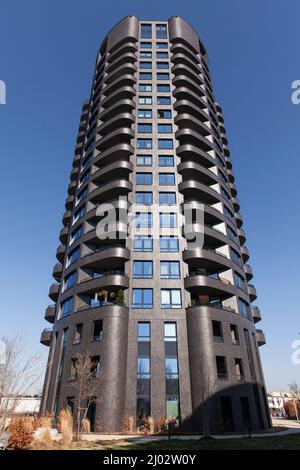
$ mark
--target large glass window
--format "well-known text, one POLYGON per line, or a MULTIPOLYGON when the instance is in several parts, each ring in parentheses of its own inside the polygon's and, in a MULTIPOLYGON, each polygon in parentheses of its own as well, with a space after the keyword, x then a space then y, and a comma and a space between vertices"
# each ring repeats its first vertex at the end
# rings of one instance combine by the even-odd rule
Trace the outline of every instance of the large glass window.
POLYGON ((166 42, 157 42, 156 44, 156 48, 159 49, 167 49, 168 47, 168 43, 166 42))
POLYGON ((140 149, 152 149, 152 139, 138 139, 137 142, 137 148, 140 149))
POLYGON ((159 214, 160 218, 160 228, 176 228, 177 226, 177 214, 173 213, 161 213, 159 214))
POLYGON ((152 58, 152 52, 150 51, 141 51, 140 54, 140 58, 152 58))
POLYGON ((70 245, 80 238, 80 237, 83 233, 83 226, 81 226, 83 225, 79 226, 76 230, 72 232, 69 244, 70 245))
POLYGON ((150 84, 139 84, 139 92, 151 92, 152 90, 152 85, 150 84))
POLYGON ((168 149, 173 149, 173 140, 171 139, 158 139, 158 149, 165 149, 170 150, 168 149))
POLYGON ((142 308, 144 309, 153 308, 153 290, 151 289, 144 289, 134 288, 132 291, 132 307, 135 308, 142 308))
POLYGON ((165 369, 166 391, 166 413, 167 417, 176 417, 178 425, 180 417, 179 414, 179 379, 178 360, 177 343, 177 339, 176 322, 165 322, 164 325, 165 358, 165 369))
POLYGON ((216 360, 217 376, 220 379, 227 379, 227 371, 226 358, 223 356, 216 356, 216 360))
POLYGON ((69 274, 69 275, 65 277, 64 282, 64 290, 70 288, 75 285, 77 277, 77 273, 78 272, 74 271, 73 272, 69 274))
POLYGON ((86 198, 87 192, 87 188, 86 188, 82 190, 78 195, 76 199, 76 205, 80 202, 84 200, 86 198))
POLYGON ((162 205, 175 205, 176 203, 176 193, 170 192, 160 192, 159 195, 159 204, 162 205))
POLYGON ((80 247, 77 248, 69 253, 67 260, 67 264, 66 267, 67 267, 71 264, 75 262, 79 259, 80 255, 80 247))
POLYGON ((168 58, 168 52, 158 52, 157 51, 156 56, 158 59, 163 59, 168 58))
POLYGON ((161 279, 176 279, 180 278, 180 265, 178 261, 161 261, 160 264, 160 275, 161 279))
POLYGON ((169 67, 169 63, 167 62, 157 62, 156 67, 157 65, 157 69, 168 69, 169 67))
POLYGON ((171 110, 158 109, 157 114, 158 119, 171 119, 172 115, 171 110))
POLYGON ((161 236, 160 239, 160 251, 163 252, 178 252, 179 250, 179 241, 177 237, 171 237, 161 236))
POLYGON ((136 173, 136 184, 141 185, 152 185, 152 173, 136 173))
POLYGON ((213 320, 212 323, 213 336, 213 340, 216 342, 223 342, 223 338, 222 325, 220 321, 217 321, 213 320))
POLYGON ((172 125, 170 124, 158 124, 158 133, 172 133, 172 125))
POLYGON ((138 325, 137 352, 138 350, 137 359, 137 426, 143 425, 144 418, 150 415, 150 378, 151 374, 150 357, 150 323, 146 322, 139 322, 138 325))
POLYGON ((153 98, 149 97, 142 96, 138 98, 138 104, 143 105, 151 105, 152 103, 152 99, 153 98))
POLYGON ((138 117, 141 118, 152 118, 152 110, 150 109, 139 109, 138 112, 138 117))
POLYGON ((234 272, 234 282, 236 286, 243 290, 247 289, 246 288, 245 279, 242 278, 238 273, 234 272))
POLYGON ((153 199, 152 192, 136 192, 135 195, 135 200, 136 204, 152 205, 153 199))
POLYGON ((158 93, 165 92, 170 92, 170 85, 164 84, 158 84, 157 87, 157 91, 158 93))
POLYGON ((159 39, 167 39, 167 25, 165 24, 156 24, 156 38, 159 39))
POLYGON ((239 254, 232 248, 231 249, 231 257, 232 261, 238 265, 241 265, 241 258, 239 254))
POLYGON ((170 97, 162 96, 158 96, 157 99, 157 104, 160 105, 170 105, 171 103, 171 99, 170 97))
POLYGON ((135 215, 135 226, 138 228, 151 228, 152 226, 152 213, 145 213, 137 212, 135 215))
POLYGON ((168 166, 173 167, 174 165, 174 156, 170 155, 159 155, 158 158, 158 162, 160 167, 166 167, 168 166))
POLYGON ((139 123, 138 126, 138 133, 151 133, 152 131, 152 124, 146 123, 139 123))
POLYGON ((85 212, 85 210, 84 206, 82 207, 77 211, 75 213, 73 217, 72 225, 73 225, 80 220, 83 216, 85 212))
POLYGON ((153 250, 153 240, 151 236, 143 235, 145 236, 140 235, 136 235, 134 238, 134 251, 139 252, 152 252, 153 250))
POLYGON ((159 173, 159 185, 164 185, 168 186, 175 185, 175 174, 173 173, 159 173))
POLYGON ((145 61, 141 61, 139 65, 140 65, 140 69, 151 69, 152 67, 152 62, 145 61))
POLYGON ((152 80, 152 73, 150 72, 140 72, 139 75, 139 79, 142 80, 152 80))
POLYGON ((61 303, 61 317, 63 317, 67 315, 72 312, 73 306, 73 297, 70 297, 65 300, 65 301, 61 303))
POLYGON ((170 77, 169 73, 162 73, 158 72, 157 75, 157 80, 169 80, 170 78, 170 77))
POLYGON ((143 49, 151 49, 152 47, 152 43, 150 42, 140 42, 140 48, 143 49))
POLYGON ((137 167, 138 166, 152 166, 152 156, 150 155, 137 155, 136 160, 137 167))
POLYGON ((151 39, 152 37, 152 24, 141 24, 141 38, 144 39, 151 39))
POLYGON ((248 317, 248 304, 243 300, 239 298, 239 306, 240 314, 245 317, 248 317))
POLYGON ((133 264, 133 277, 136 278, 152 278, 153 276, 153 262, 151 261, 134 261, 133 264))
POLYGON ((177 309, 182 307, 181 296, 181 290, 179 289, 161 289, 161 308, 166 309, 177 309))

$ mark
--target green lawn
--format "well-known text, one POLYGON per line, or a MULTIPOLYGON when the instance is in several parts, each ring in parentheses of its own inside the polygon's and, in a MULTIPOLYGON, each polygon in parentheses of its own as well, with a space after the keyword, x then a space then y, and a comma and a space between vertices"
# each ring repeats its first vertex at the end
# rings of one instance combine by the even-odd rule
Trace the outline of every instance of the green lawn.
POLYGON ((149 450, 167 450, 171 449, 182 450, 229 450, 278 449, 295 449, 300 450, 300 433, 286 436, 275 436, 256 438, 240 438, 219 440, 215 439, 207 441, 199 440, 179 440, 174 437, 171 441, 134 442, 130 442, 130 440, 115 441, 84 442, 84 449, 103 450, 140 450, 144 449, 149 450))

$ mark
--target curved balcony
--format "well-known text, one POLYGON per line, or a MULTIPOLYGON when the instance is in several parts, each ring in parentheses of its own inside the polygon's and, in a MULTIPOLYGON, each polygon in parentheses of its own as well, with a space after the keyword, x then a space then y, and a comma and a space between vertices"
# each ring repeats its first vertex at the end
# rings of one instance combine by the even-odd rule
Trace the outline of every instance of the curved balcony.
POLYGON ((46 346, 50 346, 52 334, 52 329, 44 329, 41 334, 40 343, 46 346))
POLYGON ((71 210, 73 206, 74 199, 74 195, 69 195, 71 196, 68 196, 66 200, 65 205, 66 210, 71 210))
POLYGON ((231 192, 232 196, 235 197, 236 197, 237 193, 237 188, 235 184, 234 183, 230 183, 229 185, 231 192))
POLYGON ((232 197, 231 201, 233 205, 235 213, 236 212, 238 212, 240 208, 240 204, 238 199, 236 197, 232 197))
POLYGON ((76 185, 77 185, 76 181, 71 181, 68 186, 68 189, 67 190, 69 195, 74 195, 76 191, 76 185))
POLYGON ((195 53, 190 50, 187 46, 182 43, 175 43, 171 46, 170 51, 175 54, 176 53, 178 53, 187 55, 193 62, 197 64, 199 63, 199 59, 195 53))
POLYGON ((75 155, 81 155, 82 150, 83 146, 83 143, 82 142, 78 142, 80 143, 76 144, 75 149, 75 155))
POLYGON ((133 115, 129 113, 121 113, 101 124, 98 128, 96 132, 102 136, 104 136, 120 128, 125 127, 130 127, 135 121, 135 119, 133 115))
MULTIPOLYGON (((118 199, 114 199, 105 201, 105 204, 109 204, 109 205, 114 207, 117 213, 120 210, 125 210, 126 212, 129 208, 131 204, 128 202, 127 198, 123 199, 122 199, 116 198, 118 199)), ((86 220, 92 222, 96 222, 97 224, 101 218, 101 217, 97 215, 97 211, 98 207, 95 207, 87 212, 86 215, 86 220)))
POLYGON ((134 75, 127 74, 122 76, 118 78, 113 82, 108 85, 104 86, 102 91, 104 96, 107 97, 120 89, 125 87, 129 87, 132 90, 134 90, 133 86, 134 86, 136 82, 136 77, 135 79, 134 75))
POLYGON ((77 143, 82 142, 83 142, 85 136, 85 132, 81 130, 81 131, 79 130, 77 137, 77 143))
POLYGON ((121 66, 128 64, 134 64, 137 60, 137 59, 136 55, 132 52, 126 52, 120 56, 116 57, 115 60, 110 61, 107 66, 105 70, 106 73, 109 74, 116 70, 121 66))
POLYGON ((230 183, 233 183, 234 181, 234 176, 232 170, 228 169, 227 172, 228 178, 230 183))
POLYGON ((71 219, 71 215, 72 215, 71 211, 66 211, 63 216, 62 223, 63 221, 63 225, 66 225, 64 226, 68 225, 71 219))
POLYGON ((205 246, 209 246, 217 248, 227 244, 230 242, 226 235, 218 230, 213 228, 206 225, 202 226, 194 222, 191 227, 185 226, 184 229, 184 236, 188 238, 191 242, 196 234, 204 234, 205 246))
POLYGON ((189 128, 195 132, 196 132, 204 136, 210 135, 213 131, 203 122, 207 122, 207 117, 204 112, 201 115, 203 119, 201 120, 188 113, 181 113, 176 116, 175 116, 174 120, 175 124, 177 124, 180 129, 183 128, 189 128))
POLYGON ((266 343, 265 335, 263 331, 259 329, 256 329, 256 336, 257 342, 259 347, 265 345, 266 343))
POLYGON ((177 168, 178 173, 182 175, 183 179, 195 179, 200 182, 207 185, 212 185, 218 183, 218 176, 207 168, 193 161, 186 161, 179 164, 177 168))
POLYGON ((237 226, 238 228, 242 228, 241 227, 243 224, 243 219, 241 214, 239 213, 235 213, 235 217, 237 226))
POLYGON ((197 268, 204 268, 216 270, 224 270, 232 268, 232 261, 224 255, 216 252, 216 251, 199 248, 195 248, 197 249, 185 250, 183 252, 183 261, 187 263, 190 268, 196 267, 197 268))
POLYGON ((180 145, 176 150, 177 155, 183 160, 190 160, 200 164, 208 168, 216 165, 216 162, 214 158, 199 148, 192 145, 191 145, 185 144, 187 145, 180 145))
POLYGON ((110 63, 117 59, 120 56, 122 56, 128 52, 133 52, 137 51, 137 46, 132 42, 128 42, 121 44, 118 48, 109 54, 107 58, 107 62, 110 63))
POLYGON ((117 179, 104 184, 100 187, 92 191, 89 195, 89 200, 93 202, 105 202, 111 199, 115 199, 122 195, 127 195, 131 190, 132 192, 133 187, 132 183, 127 180, 123 179, 117 179))
POLYGON ((106 84, 111 83, 118 78, 124 75, 129 74, 134 74, 136 71, 136 66, 130 63, 125 62, 127 63, 123 64, 116 69, 109 73, 105 76, 104 81, 106 84))
POLYGON ((180 99, 174 103, 174 109, 178 112, 178 116, 182 114, 190 114, 194 116, 195 118, 204 122, 209 121, 210 118, 208 114, 196 105, 191 101, 186 99, 180 99))
POLYGON ((70 175, 70 180, 73 181, 77 179, 78 173, 78 167, 76 167, 72 169, 70 175))
POLYGON ((198 95, 186 87, 178 87, 180 88, 176 88, 173 92, 173 96, 178 100, 186 100, 190 101, 201 108, 204 109, 208 107, 208 104, 198 95))
POLYGON ((76 290, 76 294, 93 294, 98 291, 105 288, 108 289, 116 287, 121 288, 127 289, 129 286, 129 280, 127 276, 120 274, 109 274, 104 276, 93 279, 85 279, 80 282, 82 283, 77 284, 74 290, 76 290))
POLYGON ((244 263, 248 261, 249 257, 249 251, 247 247, 246 246, 242 246, 241 248, 241 252, 244 263))
POLYGON ((72 165, 73 167, 74 168, 78 166, 79 166, 81 158, 81 155, 75 155, 73 159, 72 165))
POLYGON ((232 169, 232 163, 229 157, 225 156, 225 161, 227 168, 228 169, 232 169))
POLYGON ((95 145, 97 149, 97 150, 104 151, 113 144, 123 143, 125 139, 130 144, 130 140, 134 138, 135 132, 131 129, 126 127, 122 127, 97 140, 95 145))
POLYGON ((230 152, 226 144, 223 144, 223 150, 225 157, 230 157, 230 152))
POLYGON ((246 236, 244 230, 240 228, 237 231, 237 232, 241 246, 242 245, 244 244, 246 240, 246 236))
POLYGON ((191 68, 187 68, 183 63, 178 63, 171 68, 171 72, 176 76, 183 75, 194 82, 199 86, 204 84, 203 80, 200 76, 201 70, 198 71, 198 73, 194 72, 191 68))
POLYGON ((68 237, 68 231, 69 231, 68 227, 63 227, 60 232, 59 238, 62 244, 66 244, 68 237))
POLYGON ((182 75, 175 76, 172 81, 173 85, 177 88, 182 87, 186 87, 190 89, 192 93, 199 93, 202 95, 200 96, 205 96, 205 90, 201 88, 197 82, 196 84, 194 79, 190 78, 183 73, 182 75))
POLYGON ((254 323, 259 323, 257 322, 261 321, 261 315, 260 310, 257 306, 253 306, 251 307, 253 319, 254 323))
POLYGON ((122 113, 127 111, 132 112, 132 109, 136 108, 135 107, 135 103, 130 99, 123 99, 119 101, 118 101, 114 104, 108 108, 104 109, 99 115, 99 120, 104 121, 108 120, 122 113))
POLYGON ((248 284, 248 292, 250 300, 252 303, 255 299, 256 301, 257 296, 256 289, 253 284, 248 284))
POLYGON ((208 204, 212 204, 217 203, 221 201, 221 195, 216 191, 207 186, 206 185, 194 180, 187 180, 182 182, 178 186, 178 190, 189 200, 198 199, 202 202, 208 204))
POLYGON ((202 70, 200 64, 194 62, 196 61, 190 58, 184 53, 177 51, 178 52, 174 53, 171 59, 173 64, 179 64, 186 65, 187 68, 191 69, 197 74, 202 74, 202 70))
POLYGON ((128 232, 128 228, 127 223, 120 222, 116 222, 115 226, 109 227, 107 233, 106 231, 107 238, 103 240, 102 240, 98 237, 96 229, 91 230, 85 234, 83 235, 82 239, 83 243, 95 243, 100 244, 101 242, 103 243, 107 243, 107 240, 112 241, 118 242, 120 238, 122 240, 126 239, 128 232))
POLYGON ((49 293, 49 297, 55 302, 56 302, 59 294, 60 287, 60 283, 54 283, 50 286, 49 293))
POLYGON ((227 146, 228 142, 227 137, 225 133, 221 131, 221 134, 220 135, 222 143, 226 144, 227 146))
POLYGON ((244 266, 244 270, 246 277, 247 281, 251 280, 253 278, 253 274, 251 266, 249 264, 245 264, 244 266))
POLYGON ((178 139, 181 146, 182 145, 189 144, 194 145, 198 147, 204 151, 208 152, 214 149, 214 147, 212 143, 207 139, 200 134, 192 130, 187 128, 182 128, 184 129, 177 130, 175 134, 176 139, 178 139))
POLYGON ((122 143, 120 144, 114 145, 114 146, 102 152, 95 156, 94 161, 93 163, 98 166, 101 165, 105 165, 106 163, 110 163, 113 161, 118 161, 121 159, 130 158, 128 157, 134 154, 134 149, 130 144, 122 143))
POLYGON ((92 174, 91 181, 95 183, 99 182, 103 183, 118 178, 116 177, 123 178, 128 178, 128 174, 132 172, 134 168, 132 163, 128 161, 121 160, 104 166, 92 174))
POLYGON ((124 263, 130 259, 130 251, 123 246, 116 244, 110 245, 104 245, 98 250, 81 258, 79 263, 80 267, 106 268, 110 267, 113 268, 120 265, 120 263, 124 263))
POLYGON ((184 279, 184 284, 185 288, 190 292, 201 295, 208 295, 218 297, 220 296, 224 299, 234 296, 236 293, 236 287, 224 278, 215 279, 204 275, 193 275, 184 279))
POLYGON ((124 86, 119 88, 115 91, 104 98, 101 104, 104 108, 107 108, 117 103, 121 100, 128 99, 130 100, 135 94, 136 93, 133 87, 129 86, 124 86))
POLYGON ((56 281, 60 281, 61 280, 62 270, 62 264, 60 263, 56 263, 53 269, 52 275, 56 281))
POLYGON ((192 305, 188 306, 187 310, 187 314, 190 315, 191 314, 204 315, 209 318, 212 314, 219 315, 220 311, 224 311, 227 315, 231 313, 235 314, 237 313, 235 309, 231 307, 227 306, 215 306, 204 304, 194 304, 196 305, 192 305))
POLYGON ((46 309, 44 318, 46 318, 44 319, 50 323, 54 323, 55 319, 55 316, 56 304, 50 304, 52 305, 48 305, 48 307, 46 309))
POLYGON ((66 246, 64 245, 59 245, 59 247, 58 247, 56 252, 56 256, 58 260, 58 261, 62 263, 64 260, 65 253, 66 249, 66 246))

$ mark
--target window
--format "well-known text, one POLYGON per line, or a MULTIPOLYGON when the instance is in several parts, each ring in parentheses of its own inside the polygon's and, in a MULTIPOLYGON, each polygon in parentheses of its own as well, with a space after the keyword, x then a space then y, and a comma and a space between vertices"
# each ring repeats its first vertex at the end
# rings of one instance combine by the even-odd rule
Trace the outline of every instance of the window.
POLYGON ((239 309, 242 316, 247 317, 248 317, 248 304, 243 300, 239 298, 238 300, 239 304, 239 309))
POLYGON ((170 92, 170 85, 162 84, 158 84, 157 87, 157 91, 158 93, 165 92, 170 92))
POLYGON ((179 379, 178 362, 177 339, 176 323, 164 322, 164 332, 165 354, 165 375, 166 383, 165 381, 166 395, 166 407, 167 417, 172 416, 179 417, 179 379))
POLYGON ((157 52, 156 55, 156 57, 161 59, 168 58, 168 52, 157 52))
POLYGON ((99 341, 102 339, 103 331, 103 321, 101 320, 97 320, 93 322, 92 337, 92 341, 99 341))
POLYGON ((157 62, 156 67, 157 65, 157 69, 168 69, 169 67, 169 63, 167 62, 157 62))
POLYGON ((158 159, 159 166, 163 167, 172 166, 173 168, 174 164, 174 157, 170 155, 160 155, 159 154, 158 159))
POLYGON ((64 282, 64 290, 70 288, 75 285, 77 277, 77 273, 78 272, 74 271, 73 272, 69 274, 69 275, 65 277, 64 282))
POLYGON ((152 213, 143 213, 137 212, 135 215, 135 226, 138 228, 148 228, 152 227, 152 213))
POLYGON ((165 339, 170 338, 176 339, 177 337, 176 327, 176 323, 172 323, 166 322, 164 325, 164 335, 165 339))
POLYGON ((146 39, 151 39, 152 37, 152 24, 141 24, 141 38, 146 39))
POLYGON ((92 160, 92 153, 91 153, 83 160, 82 164, 81 169, 82 171, 92 160))
POLYGON ((160 252, 178 252, 179 250, 179 241, 177 237, 167 237, 161 236, 160 239, 160 252))
POLYGON ((232 222, 234 218, 234 217, 232 212, 224 205, 224 213, 227 219, 231 220, 232 222))
POLYGON ((152 252, 153 250, 153 240, 151 236, 146 236, 148 235, 142 236, 136 235, 134 238, 134 251, 139 252, 152 252))
POLYGON ((75 345, 80 343, 82 338, 83 326, 83 324, 82 323, 75 325, 75 331, 73 343, 75 345))
POLYGON ((159 204, 162 205, 175 205, 176 203, 176 193, 170 192, 160 192, 159 195, 159 204))
POLYGON ((139 109, 138 112, 138 117, 141 118, 152 118, 152 110, 148 109, 150 110, 144 109, 139 109))
POLYGON ((89 170, 85 172, 81 177, 79 181, 79 187, 83 185, 82 184, 88 180, 90 175, 90 171, 89 170))
POLYGON ((150 51, 144 51, 140 52, 140 58, 152 58, 152 52, 150 51))
POLYGON ((153 307, 153 290, 151 289, 144 289, 134 288, 132 291, 132 307, 135 308, 142 308, 144 309, 153 307))
POLYGON ((150 337, 150 323, 148 322, 139 322, 138 325, 138 338, 142 340, 148 340, 150 337))
POLYGON ((69 244, 70 245, 77 240, 78 240, 83 233, 83 227, 81 224, 81 226, 76 229, 76 230, 72 232, 69 244))
POLYGON ((86 188, 82 190, 78 195, 76 199, 76 205, 80 202, 84 200, 87 194, 87 188, 86 188))
POLYGON ((231 249, 231 257, 232 261, 238 265, 241 265, 241 258, 239 254, 232 248, 231 249))
POLYGON ((74 225, 79 219, 83 217, 85 210, 85 209, 86 208, 82 207, 76 212, 75 213, 73 217, 73 220, 72 225, 74 225))
POLYGON ((138 98, 138 104, 143 105, 151 105, 152 103, 152 98, 150 97, 145 97, 143 96, 138 98))
POLYGON ((152 67, 152 62, 145 61, 141 61, 139 65, 140 65, 140 69, 151 69, 152 67))
POLYGON ((143 278, 141 279, 148 278, 152 278, 153 276, 153 262, 151 261, 134 261, 133 264, 133 277, 136 278, 143 278))
POLYGON ((177 226, 177 214, 173 213, 161 213, 159 214, 160 218, 160 228, 176 228, 177 226))
POLYGON ((171 99, 170 97, 162 96, 158 96, 157 99, 157 104, 160 105, 170 105, 171 103, 171 99))
POLYGON ((237 378, 238 381, 244 381, 244 374, 242 360, 243 359, 235 358, 235 366, 237 378))
POLYGON ((142 123, 138 124, 138 133, 151 133, 152 131, 152 124, 151 124, 142 123))
POLYGON ((221 187, 221 193, 224 198, 225 199, 229 202, 231 198, 230 197, 228 193, 222 188, 224 187, 221 187))
POLYGON ((168 110, 160 109, 157 111, 157 115, 158 119, 171 119, 172 115, 171 110, 168 110))
POLYGON ((152 90, 152 85, 150 84, 139 84, 139 92, 151 92, 152 90))
POLYGON ((228 226, 227 225, 227 230, 228 236, 232 241, 236 242, 237 240, 237 236, 235 232, 228 226))
POLYGON ((223 356, 216 356, 216 360, 217 376, 220 379, 227 379, 227 371, 226 358, 223 356))
POLYGON ((73 306, 73 299, 74 298, 70 297, 65 300, 65 301, 61 303, 61 317, 63 317, 71 313, 73 306))
POLYGON ((70 379, 71 380, 76 380, 77 378, 77 368, 78 358, 72 358, 71 361, 70 379))
POLYGON ((172 133, 172 125, 170 124, 158 124, 158 133, 172 133))
POLYGON ((66 267, 67 267, 74 262, 75 262, 79 259, 80 253, 80 247, 77 248, 69 253, 67 261, 67 263, 66 267))
POLYGON ((137 167, 138 166, 152 166, 152 156, 150 155, 137 155, 136 160, 137 167))
POLYGON ((223 342, 223 340, 222 325, 220 321, 217 321, 213 320, 212 323, 213 336, 213 340, 216 342, 223 342))
POLYGON ((152 139, 138 139, 137 142, 137 148, 140 149, 152 149, 152 139))
POLYGON ((91 359, 91 371, 90 369, 91 377, 94 378, 98 378, 100 374, 100 356, 92 356, 91 359))
POLYGON ((157 75, 157 80, 169 80, 170 78, 170 77, 169 73, 162 73, 158 72, 157 75))
POLYGON ((173 149, 173 140, 169 139, 158 139, 158 149, 173 149))
POLYGON ((161 279, 179 279, 180 277, 180 265, 178 261, 161 261, 160 264, 160 275, 161 279))
POLYGON ((238 273, 234 272, 234 284, 238 287, 243 290, 245 290, 246 287, 245 282, 245 281, 238 273))
POLYGON ((175 185, 175 174, 173 173, 159 173, 159 184, 162 185, 170 186, 171 185, 175 185))
POLYGON ((150 42, 141 42, 140 44, 140 48, 143 49, 151 49, 152 47, 152 43, 150 42))
POLYGON ((152 173, 136 173, 136 184, 143 185, 152 185, 152 173))
POLYGON ((232 324, 230 325, 231 339, 233 344, 238 345, 239 343, 238 329, 236 325, 232 324))
POLYGON ((142 80, 152 80, 152 73, 148 72, 140 72, 139 75, 139 79, 142 80))
POLYGON ((151 340, 150 333, 150 323, 146 322, 139 322, 138 325, 137 352, 138 352, 137 357, 137 418, 138 424, 143 420, 145 416, 150 416, 150 375, 151 371, 150 362, 150 349, 151 345, 150 340, 151 340))
POLYGON ((181 303, 181 290, 179 289, 161 289, 161 308, 167 309, 172 308, 176 309, 181 308, 182 304, 181 303))
POLYGON ((152 193, 153 192, 136 192, 135 195, 135 200, 136 204, 140 204, 151 205, 153 200, 152 193))
POLYGON ((167 49, 168 47, 168 43, 166 42, 157 42, 156 44, 156 48, 159 49, 167 49))
POLYGON ((156 24, 156 38, 159 39, 167 39, 167 25, 165 24, 156 24))

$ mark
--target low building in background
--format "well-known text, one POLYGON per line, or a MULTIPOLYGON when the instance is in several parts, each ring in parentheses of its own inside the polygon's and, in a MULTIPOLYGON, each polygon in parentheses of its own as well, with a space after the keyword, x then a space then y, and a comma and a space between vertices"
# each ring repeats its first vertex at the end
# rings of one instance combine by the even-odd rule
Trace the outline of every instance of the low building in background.
POLYGON ((11 414, 18 415, 24 415, 31 416, 39 413, 40 406, 41 402, 41 397, 37 396, 30 397, 26 396, 22 396, 18 397, 10 396, 12 397, 3 397, 0 402, 0 413, 1 415, 1 410, 5 409, 7 413, 8 409, 11 414))
POLYGON ((300 394, 295 394, 291 392, 278 392, 268 392, 267 397, 270 410, 272 417, 279 417, 293 419, 297 419, 296 408, 298 412, 298 418, 300 414, 300 394))

